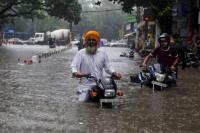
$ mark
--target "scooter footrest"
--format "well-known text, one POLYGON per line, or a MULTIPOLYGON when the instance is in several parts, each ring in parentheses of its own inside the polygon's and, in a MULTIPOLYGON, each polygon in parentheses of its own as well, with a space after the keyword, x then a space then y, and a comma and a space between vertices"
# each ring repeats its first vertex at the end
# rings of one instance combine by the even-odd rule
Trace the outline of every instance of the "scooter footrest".
POLYGON ((155 85, 162 87, 167 87, 167 84, 161 83, 162 82, 152 81, 152 84, 155 85))
POLYGON ((111 104, 116 103, 121 103, 125 101, 122 99, 100 99, 100 104, 102 108, 103 103, 113 103, 111 104))
POLYGON ((156 85, 161 87, 161 91, 164 86, 166 89, 167 86, 168 85, 157 81, 153 81, 151 82, 153 86, 153 93, 154 91, 154 86, 156 85))

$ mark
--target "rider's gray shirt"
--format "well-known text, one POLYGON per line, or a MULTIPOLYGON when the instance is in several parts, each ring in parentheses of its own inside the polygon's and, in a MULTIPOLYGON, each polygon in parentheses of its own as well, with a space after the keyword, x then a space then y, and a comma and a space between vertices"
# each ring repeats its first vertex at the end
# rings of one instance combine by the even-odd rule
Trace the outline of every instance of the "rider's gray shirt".
POLYGON ((89 74, 89 73, 93 76, 94 76, 98 79, 103 79, 103 71, 104 69, 106 73, 110 74, 114 72, 114 68, 113 70, 109 62, 108 55, 104 52, 98 49, 96 53, 93 55, 88 54, 86 53, 86 49, 83 49, 79 51, 78 52, 75 56, 71 64, 72 72, 78 72, 78 71, 82 73, 83 74, 89 74))

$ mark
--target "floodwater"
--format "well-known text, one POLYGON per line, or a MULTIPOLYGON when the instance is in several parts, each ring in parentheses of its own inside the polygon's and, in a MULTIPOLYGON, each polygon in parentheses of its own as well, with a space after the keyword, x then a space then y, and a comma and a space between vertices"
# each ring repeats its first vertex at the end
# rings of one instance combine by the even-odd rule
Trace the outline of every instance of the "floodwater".
POLYGON ((119 57, 121 52, 128 51, 126 48, 103 48, 109 55, 112 66, 123 74, 123 79, 117 82, 118 88, 124 92, 124 102, 115 104, 113 108, 99 108, 99 106, 93 103, 81 103, 77 102, 76 89, 79 81, 71 78, 70 64, 78 48, 73 48, 53 56, 43 59, 41 63, 35 63, 31 65, 24 65, 18 62, 18 58, 22 60, 29 58, 35 54, 49 51, 48 46, 34 46, 18 45, 12 46, 0 47, 0 133, 200 133, 200 127, 200 68, 189 68, 184 71, 180 70, 177 86, 172 88, 161 91, 158 90, 153 93, 151 88, 143 87, 141 89, 139 85, 130 83, 129 75, 139 72, 138 64, 142 61, 137 55, 134 59, 119 57))

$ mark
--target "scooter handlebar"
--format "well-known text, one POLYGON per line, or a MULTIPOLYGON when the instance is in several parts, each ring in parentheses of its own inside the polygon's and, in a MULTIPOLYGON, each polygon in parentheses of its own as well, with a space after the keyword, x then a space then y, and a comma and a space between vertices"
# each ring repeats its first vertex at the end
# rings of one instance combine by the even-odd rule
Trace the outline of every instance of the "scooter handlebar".
POLYGON ((72 76, 72 77, 83 78, 92 79, 97 80, 96 77, 92 76, 89 72, 89 74, 82 74, 77 76, 73 75, 72 76))
POLYGON ((90 74, 84 74, 80 76, 83 77, 84 77, 88 79, 97 79, 95 77, 90 74))

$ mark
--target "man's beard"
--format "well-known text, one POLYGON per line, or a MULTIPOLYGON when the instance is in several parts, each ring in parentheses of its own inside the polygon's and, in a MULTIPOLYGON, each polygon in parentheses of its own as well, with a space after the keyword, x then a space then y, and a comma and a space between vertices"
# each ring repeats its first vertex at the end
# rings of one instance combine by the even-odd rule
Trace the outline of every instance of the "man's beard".
POLYGON ((86 51, 88 54, 92 54, 92 55, 96 53, 97 49, 97 47, 95 46, 92 47, 88 46, 87 48, 86 46, 86 51))

